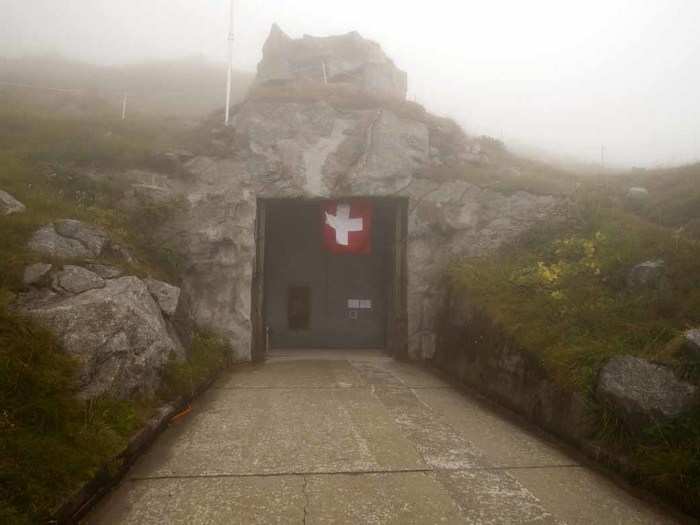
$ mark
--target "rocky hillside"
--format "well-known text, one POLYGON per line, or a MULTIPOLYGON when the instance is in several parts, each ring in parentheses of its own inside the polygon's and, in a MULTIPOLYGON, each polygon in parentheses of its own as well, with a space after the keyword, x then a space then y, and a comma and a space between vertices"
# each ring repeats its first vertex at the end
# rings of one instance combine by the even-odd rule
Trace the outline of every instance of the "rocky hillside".
MULTIPOLYGON (((48 516, 58 503, 114 455, 157 404, 179 388, 188 388, 229 359, 243 361, 251 358, 251 294, 255 248, 256 199, 268 197, 400 196, 408 200, 408 356, 417 359, 439 359, 438 318, 448 298, 461 293, 542 364, 550 379, 590 400, 599 418, 601 436, 639 459, 650 448, 655 453, 646 475, 669 482, 670 491, 697 491, 697 412, 693 395, 697 377, 695 334, 700 306, 696 242, 630 214, 626 193, 609 181, 601 186, 546 165, 514 156, 494 138, 469 136, 453 121, 433 115, 405 99, 406 77, 377 46, 354 33, 337 37, 292 39, 273 27, 254 86, 232 113, 232 127, 223 127, 220 114, 176 133, 169 120, 142 115, 124 122, 114 117, 110 103, 100 96, 72 111, 73 97, 40 116, 29 111, 34 102, 6 89, 0 96, 0 172, 0 367, 0 394, 7 402, 0 415, 0 466, 7 475, 0 487, 0 521, 35 522, 48 516), (675 377, 683 406, 655 427, 643 426, 633 442, 629 435, 636 401, 621 397, 616 378, 628 368, 641 378, 675 377), (606 365, 609 373, 599 392, 598 377, 606 365), (648 370, 662 366, 663 377, 648 370), (67 472, 65 456, 76 469, 67 472)), ((668 219, 671 226, 692 222, 691 205, 681 204, 682 215, 668 219)), ((457 351, 474 347, 473 339, 464 339, 457 351)), ((655 199, 654 178, 643 181, 655 199)), ((663 207, 675 210, 671 192, 663 207)), ((670 186, 658 185, 658 196, 670 186)))
POLYGON ((68 118, 62 112, 37 115, 15 105, 0 107, 4 125, 0 131, 0 396, 3 400, 0 423, 0 523, 44 523, 58 507, 106 464, 116 465, 115 457, 161 404, 189 392, 227 362, 231 351, 221 340, 190 323, 179 296, 178 265, 166 248, 155 245, 149 231, 174 213, 177 204, 126 208, 118 205, 123 196, 109 181, 90 178, 94 171, 117 173, 140 166, 161 166, 168 161, 153 153, 161 122, 143 120, 124 122, 107 119, 100 112, 68 118))
MULTIPOLYGON (((208 121, 191 134, 186 151, 168 177, 154 177, 149 199, 184 200, 183 212, 160 233, 161 240, 181 239, 179 256, 187 267, 182 290, 198 323, 215 329, 237 343, 238 359, 250 359, 250 297, 255 249, 254 227, 256 198, 368 196, 405 197, 409 204, 408 245, 408 355, 419 360, 434 352, 434 317, 444 292, 441 280, 450 261, 460 255, 486 255, 542 220, 556 216, 561 205, 576 188, 576 177, 513 156, 496 140, 468 135, 453 121, 432 115, 419 105, 405 100, 405 77, 377 45, 353 33, 336 37, 291 39, 274 26, 266 45, 254 88, 232 112, 232 127, 226 128, 217 120, 208 121)), ((134 189, 144 196, 149 175, 143 172, 134 189)))
MULTIPOLYGON (((489 258, 467 258, 452 267, 452 301, 444 312, 442 338, 435 361, 465 382, 508 404, 540 424, 606 459, 636 482, 661 493, 694 514, 700 513, 700 455, 700 358, 698 340, 700 325, 700 244, 676 228, 668 229, 639 216, 640 208, 630 205, 629 196, 609 190, 616 180, 581 187, 569 202, 566 221, 541 225, 489 258)), ((655 179, 646 179, 650 187, 655 187, 655 179)))

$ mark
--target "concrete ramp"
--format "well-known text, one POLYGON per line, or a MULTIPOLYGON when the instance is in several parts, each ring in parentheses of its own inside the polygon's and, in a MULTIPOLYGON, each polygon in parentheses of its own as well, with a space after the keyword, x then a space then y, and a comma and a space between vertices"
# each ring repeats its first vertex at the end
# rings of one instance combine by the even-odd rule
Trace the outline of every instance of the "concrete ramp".
POLYGON ((537 433, 522 428, 498 410, 455 389, 431 373, 414 365, 398 363, 372 351, 312 352, 290 351, 274 355, 267 363, 241 366, 225 377, 193 406, 190 416, 172 425, 132 470, 127 480, 84 521, 91 524, 233 524, 304 523, 393 524, 472 523, 669 524, 679 522, 667 513, 636 498, 599 473, 583 465, 565 449, 537 433))

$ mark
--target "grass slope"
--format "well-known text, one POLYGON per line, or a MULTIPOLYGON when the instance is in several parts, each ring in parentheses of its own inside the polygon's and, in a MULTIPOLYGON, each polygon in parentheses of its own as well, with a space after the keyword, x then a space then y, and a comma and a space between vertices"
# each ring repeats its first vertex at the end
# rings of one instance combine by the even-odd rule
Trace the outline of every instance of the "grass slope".
MULTIPOLYGON (((196 57, 165 61, 156 61, 114 66, 103 66, 70 60, 59 56, 37 56, 18 59, 0 58, 0 80, 8 83, 66 89, 76 91, 55 91, 20 88, 0 84, 0 91, 18 96, 44 111, 66 115, 85 115, 91 113, 85 106, 99 99, 103 108, 116 117, 120 115, 123 93, 129 93, 129 115, 134 112, 148 115, 153 118, 197 119, 210 112, 222 108, 227 65, 209 62, 196 57)), ((234 72, 232 87, 232 101, 238 101, 244 97, 253 80, 253 74, 242 72, 234 72)))
MULTIPOLYGON (((0 524, 44 523, 59 504, 114 458, 159 402, 190 392, 214 371, 222 369, 230 352, 222 340, 204 333, 196 333, 184 363, 171 363, 165 373, 164 386, 157 399, 117 401, 105 397, 88 402, 75 399, 77 364, 65 354, 51 334, 7 307, 14 295, 22 289, 21 277, 25 265, 41 259, 25 248, 32 233, 39 227, 56 219, 75 218, 103 227, 118 242, 128 247, 140 262, 126 267, 130 273, 164 278, 176 283, 179 269, 168 254, 149 237, 154 225, 178 211, 170 206, 152 207, 127 215, 113 205, 120 192, 109 182, 95 182, 76 174, 82 169, 119 170, 147 165, 165 130, 163 120, 142 118, 122 122, 101 112, 99 100, 87 107, 88 116, 37 115, 20 99, 0 95, 0 187, 27 205, 27 212, 0 217, 0 426, 0 524)), ((123 261, 103 261, 124 266, 123 261)))
POLYGON ((700 239, 700 163, 671 169, 655 170, 638 170, 630 174, 624 175, 621 180, 630 185, 646 187, 650 193, 649 201, 642 206, 640 213, 652 220, 670 228, 683 228, 684 232, 700 239))
POLYGON ((489 258, 465 260, 455 265, 451 272, 454 285, 484 309, 527 351, 538 357, 554 379, 567 388, 585 393, 600 423, 600 439, 632 458, 641 475, 639 481, 670 494, 697 511, 700 500, 700 409, 664 426, 651 427, 640 435, 629 435, 610 412, 594 403, 593 390, 598 371, 609 358, 616 355, 635 355, 673 366, 680 375, 696 382, 700 379, 700 363, 690 361, 680 350, 679 337, 683 330, 700 325, 700 243, 657 226, 625 211, 600 192, 580 190, 576 197, 575 211, 568 222, 544 225, 531 232, 518 243, 489 258), (630 268, 641 261, 659 258, 665 259, 671 288, 663 292, 632 292, 627 289, 626 277, 630 268))

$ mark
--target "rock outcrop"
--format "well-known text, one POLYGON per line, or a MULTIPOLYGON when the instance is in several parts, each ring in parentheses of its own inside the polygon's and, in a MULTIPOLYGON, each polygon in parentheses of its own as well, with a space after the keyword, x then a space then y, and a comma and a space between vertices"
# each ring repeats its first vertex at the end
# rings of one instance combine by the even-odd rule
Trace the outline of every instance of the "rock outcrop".
MULTIPOLYGON (((405 74, 397 70, 378 45, 353 33, 336 37, 291 39, 275 27, 265 45, 256 85, 248 98, 233 109, 230 128, 208 122, 198 132, 201 138, 190 150, 161 158, 169 173, 129 169, 118 178, 126 188, 119 205, 127 209, 140 206, 178 204, 178 212, 153 235, 176 250, 183 267, 180 298, 173 290, 152 291, 167 318, 177 312, 200 326, 214 330, 231 341, 235 360, 251 359, 251 294, 256 252, 255 228, 258 198, 287 198, 402 197, 408 206, 407 258, 408 352, 413 359, 429 359, 435 351, 437 311, 446 294, 444 274, 453 258, 488 255, 542 221, 560 218, 567 197, 518 191, 497 191, 476 183, 469 173, 473 167, 517 175, 519 169, 502 161, 508 154, 496 140, 468 136, 454 121, 429 114, 417 104, 405 101, 405 74), (328 85, 314 68, 303 69, 302 64, 324 65, 328 85)), ((107 281, 123 274, 100 265, 92 259, 109 255, 131 261, 128 251, 114 244, 102 230, 74 221, 58 221, 35 232, 29 247, 49 256, 83 259, 81 266, 107 281)))
POLYGON ((5 215, 9 215, 15 213, 20 213, 26 210, 25 205, 20 202, 7 192, 0 190, 0 216, 5 215))
POLYGON ((263 60, 258 64, 257 84, 274 83, 289 83, 301 80, 310 80, 318 82, 341 83, 351 84, 375 95, 405 99, 407 90, 407 74, 396 67, 377 43, 364 39, 356 32, 338 36, 322 37, 314 37, 307 35, 300 39, 292 39, 281 30, 277 25, 273 26, 263 49, 263 60))
POLYGON ((123 276, 125 272, 121 269, 114 266, 107 265, 95 263, 86 263, 85 267, 100 277, 104 279, 111 279, 123 276))
POLYGON ((61 286, 62 293, 54 293, 45 288, 35 294, 30 293, 20 298, 20 309, 48 328, 57 336, 66 352, 76 358, 80 364, 80 394, 84 399, 106 394, 119 398, 152 394, 159 388, 161 371, 172 355, 182 357, 182 350, 178 341, 174 339, 145 283, 136 277, 128 276, 104 281, 95 274, 79 267, 68 267, 54 277, 61 286), (98 282, 102 285, 68 295, 67 289, 80 290, 98 282))
POLYGON ((179 288, 152 279, 142 280, 134 276, 124 276, 125 270, 93 261, 101 256, 116 256, 128 261, 129 251, 113 243, 106 231, 75 220, 62 220, 42 227, 32 236, 29 245, 34 251, 51 257, 71 259, 75 264, 58 264, 38 263, 28 266, 24 273, 25 292, 19 296, 16 307, 48 328, 57 336, 65 351, 76 358, 80 366, 80 396, 86 398, 107 395, 119 398, 153 394, 158 389, 162 369, 172 357, 184 358, 184 350, 172 326, 162 315, 173 315, 178 304, 179 288))
POLYGON ((697 387, 684 381, 679 380, 669 368, 630 356, 620 356, 611 359, 601 370, 596 389, 596 396, 598 400, 611 406, 631 430, 636 431, 648 425, 666 420, 680 415, 698 403, 697 387))
POLYGON ((136 262, 129 250, 113 241, 103 229, 72 219, 64 219, 45 225, 34 233, 28 243, 29 249, 46 256, 67 259, 91 259, 103 256, 110 256, 131 263, 136 262))
POLYGON ((430 358, 435 348, 435 316, 446 292, 442 279, 449 263, 454 257, 487 255, 543 220, 552 220, 562 208, 564 197, 523 192, 500 192, 477 185, 465 175, 469 167, 494 165, 488 154, 495 141, 467 136, 455 122, 428 114, 418 105, 402 100, 404 86, 400 82, 394 97, 383 99, 366 95, 362 73, 370 63, 393 67, 378 46, 354 34, 321 39, 307 37, 297 42, 275 28, 266 44, 257 84, 250 96, 232 112, 231 127, 208 124, 201 129, 202 142, 178 160, 178 168, 172 175, 126 172, 135 203, 140 198, 161 203, 177 199, 183 206, 158 234, 165 243, 175 239, 184 265, 182 288, 183 310, 199 325, 215 330, 230 340, 238 361, 251 359, 251 293, 256 250, 255 231, 257 198, 400 197, 408 203, 408 352, 415 359, 430 358), (277 85, 271 94, 258 86, 298 81, 320 84, 322 96, 295 97, 295 88, 277 85), (325 59, 328 86, 318 76, 303 74, 292 66, 307 59, 316 64, 321 56, 325 59), (134 190, 134 184, 148 185, 149 198, 134 190))
POLYGON ((28 286, 42 283, 53 267, 51 264, 43 263, 35 263, 25 268, 23 276, 23 283, 28 286))
POLYGON ((72 258, 99 257, 109 242, 109 237, 103 230, 76 220, 68 219, 58 221, 47 225, 35 232, 29 242, 29 248, 44 255, 62 258, 72 258))
POLYGON ((169 284, 165 282, 147 278, 145 282, 148 289, 151 294, 156 301, 160 308, 166 315, 170 316, 174 315, 178 305, 181 291, 178 287, 169 284))
POLYGON ((684 333, 683 338, 683 347, 686 353, 693 361, 700 362, 700 328, 696 328, 694 329, 688 330, 684 333))
POLYGON ((57 293, 78 294, 89 290, 101 288, 105 287, 105 281, 99 275, 79 266, 69 265, 65 265, 62 270, 53 276, 52 287, 57 293))

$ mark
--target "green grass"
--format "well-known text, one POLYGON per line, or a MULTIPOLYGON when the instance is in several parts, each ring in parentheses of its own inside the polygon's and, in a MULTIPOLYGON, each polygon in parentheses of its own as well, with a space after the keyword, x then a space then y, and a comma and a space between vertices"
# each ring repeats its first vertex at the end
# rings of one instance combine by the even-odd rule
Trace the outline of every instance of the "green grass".
POLYGON ((638 170, 616 177, 614 181, 624 191, 631 186, 644 186, 650 191, 649 200, 636 211, 641 215, 670 228, 683 228, 685 234, 700 238, 700 163, 669 169, 647 170, 638 170))
POLYGON ((545 166, 533 161, 516 157, 504 151, 501 155, 501 165, 479 164, 467 164, 459 166, 441 167, 430 167, 422 175, 435 180, 451 180, 460 179, 485 189, 508 195, 521 191, 539 195, 569 195, 575 192, 579 179, 575 176, 566 172, 545 166), (505 165, 509 165, 509 169, 503 169, 505 165))
POLYGON ((0 286, 14 290, 21 289, 21 276, 25 265, 47 259, 29 251, 26 247, 31 235, 42 226, 59 219, 77 219, 103 228, 113 241, 129 248, 137 262, 130 264, 123 260, 102 258, 103 262, 122 267, 130 273, 139 276, 147 275, 177 283, 181 261, 177 254, 176 246, 156 241, 154 236, 158 226, 165 223, 181 210, 182 203, 178 201, 155 205, 145 205, 129 214, 115 206, 122 193, 108 182, 95 182, 77 175, 69 169, 59 169, 49 172, 54 175, 49 178, 40 165, 12 154, 0 154, 0 188, 8 192, 27 206, 27 212, 0 217, 0 286))
POLYGON ((51 334, 28 320, 10 313, 2 306, 0 310, 0 397, 3 401, 0 422, 0 523, 36 523, 47 518, 56 505, 75 491, 126 444, 129 435, 137 429, 143 420, 144 408, 141 404, 101 399, 88 403, 78 401, 75 397, 76 364, 61 350, 51 334))
MULTIPOLYGON (((698 363, 691 363, 679 349, 679 336, 685 329, 700 325, 700 243, 668 231, 621 209, 610 199, 596 191, 579 192, 569 221, 542 225, 530 232, 517 243, 488 258, 468 259, 455 264, 451 270, 452 285, 486 312, 526 351, 538 357, 552 378, 568 389, 583 392, 595 407, 593 388, 598 372, 607 360, 616 355, 635 355, 673 366, 684 377, 698 383, 698 363), (659 258, 665 259, 671 289, 665 291, 631 292, 626 285, 626 277, 630 268, 641 261, 659 258)), ((689 505, 697 505, 700 495, 700 414, 696 411, 661 427, 650 428, 642 434, 630 435, 609 410, 598 406, 599 438, 610 446, 630 456, 640 473, 639 482, 675 496, 689 505)))
POLYGON ((196 389, 212 376, 212 371, 222 369, 230 364, 231 354, 230 350, 221 338, 212 333, 199 330, 194 336, 188 352, 188 358, 186 362, 171 361, 164 371, 164 380, 160 396, 169 399, 181 396, 191 396, 196 393, 196 389))
POLYGON ((51 333, 36 325, 30 320, 9 312, 3 304, 0 308, 0 398, 3 402, 0 412, 0 523, 32 524, 46 521, 62 502, 74 493, 100 469, 111 462, 125 447, 129 439, 142 425, 159 401, 169 400, 188 393, 224 366, 230 351, 222 340, 212 335, 196 333, 186 361, 171 364, 164 375, 164 383, 157 399, 118 401, 104 397, 87 402, 76 399, 77 364, 63 352, 51 333))
POLYGON ((115 206, 123 194, 123 186, 115 176, 95 180, 81 175, 81 171, 91 169, 117 173, 129 167, 148 167, 152 150, 157 146, 160 122, 141 121, 119 122, 93 111, 88 118, 42 117, 30 113, 19 102, 11 108, 0 94, 0 187, 28 206, 26 212, 0 217, 0 418, 0 523, 40 523, 47 520, 60 504, 105 465, 109 465, 143 423, 157 403, 189 393, 225 364, 229 350, 223 341, 210 334, 195 333, 186 362, 172 362, 164 373, 163 387, 157 398, 117 401, 104 397, 87 402, 76 399, 77 363, 64 353, 52 334, 7 308, 14 296, 22 290, 21 276, 27 264, 47 260, 25 248, 33 232, 49 222, 70 217, 104 228, 114 241, 128 248, 139 262, 133 264, 104 258, 103 262, 123 267, 131 274, 156 277, 177 283, 181 268, 176 249, 155 241, 153 232, 180 210, 181 202, 144 206, 127 214, 115 206))

